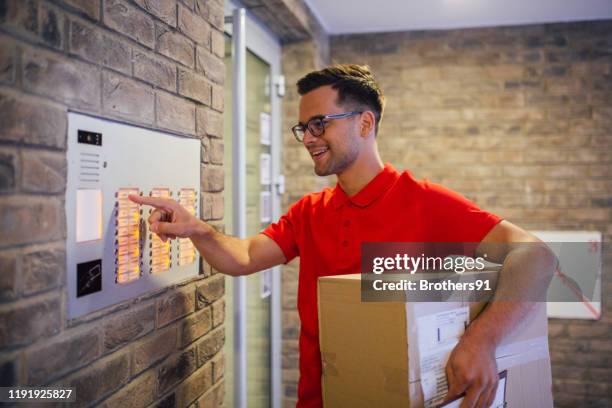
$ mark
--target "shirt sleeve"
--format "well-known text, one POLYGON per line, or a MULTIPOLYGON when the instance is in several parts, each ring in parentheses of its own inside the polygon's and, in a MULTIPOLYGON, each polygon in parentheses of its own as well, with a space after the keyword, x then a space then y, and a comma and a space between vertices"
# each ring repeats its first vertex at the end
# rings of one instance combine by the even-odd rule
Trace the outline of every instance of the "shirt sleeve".
POLYGON ((286 214, 280 217, 278 221, 267 226, 261 233, 267 236, 276 242, 283 252, 286 258, 286 264, 299 255, 299 248, 297 239, 302 204, 301 200, 292 205, 286 214))
POLYGON ((426 212, 429 216, 429 234, 431 242, 453 242, 476 243, 481 242, 491 229, 500 222, 502 218, 479 208, 476 204, 456 192, 434 183, 424 182, 426 212))

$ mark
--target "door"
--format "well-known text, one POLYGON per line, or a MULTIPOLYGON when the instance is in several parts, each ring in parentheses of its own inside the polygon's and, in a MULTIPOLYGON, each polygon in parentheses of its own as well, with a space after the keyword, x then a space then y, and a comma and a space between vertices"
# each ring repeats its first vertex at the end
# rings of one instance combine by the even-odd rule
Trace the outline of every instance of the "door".
MULTIPOLYGON (((231 277, 226 277, 226 287, 225 406, 232 407, 246 404, 249 408, 268 407, 280 407, 280 352, 280 267, 244 277, 245 290, 242 310, 235 310, 236 292, 234 287, 238 281, 231 277), (246 319, 244 333, 236 332, 234 319, 246 319), (242 352, 246 353, 246 367, 235 360, 242 352), (246 372, 246 384, 238 377, 246 372)), ((257 234, 278 217, 279 197, 275 182, 278 178, 280 143, 280 104, 275 78, 279 78, 280 56, 280 44, 247 16, 246 27, 246 135, 245 146, 246 172, 245 176, 246 194, 246 236, 257 234)), ((233 142, 233 95, 232 26, 227 28, 225 60, 226 70, 224 128, 225 198, 225 224, 227 233, 232 233, 234 229, 232 216, 234 204, 231 194, 236 178, 231 163, 235 159, 233 142)))

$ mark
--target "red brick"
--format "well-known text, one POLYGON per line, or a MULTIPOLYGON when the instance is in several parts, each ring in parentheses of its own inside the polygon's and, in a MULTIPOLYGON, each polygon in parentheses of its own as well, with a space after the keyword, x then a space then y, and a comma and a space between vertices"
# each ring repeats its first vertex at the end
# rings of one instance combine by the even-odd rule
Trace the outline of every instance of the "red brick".
POLYGON ((612 330, 612 325, 608 325, 600 323, 595 324, 595 322, 592 324, 570 324, 567 326, 568 332, 570 338, 608 338, 612 330))
POLYGON ((3 271, 0 274, 0 301, 13 300, 17 294, 17 270, 18 254, 17 250, 0 251, 0 271, 3 271))
POLYGON ((610 378, 611 372, 608 370, 602 370, 601 375, 597 376, 593 381, 589 381, 587 385, 587 393, 590 397, 592 396, 607 397, 607 402, 610 402, 609 398, 612 396, 612 384, 605 380, 606 378, 610 378))
POLYGON ((0 12, 0 24, 19 34, 24 34, 26 37, 35 38, 39 31, 38 2, 31 0, 7 0, 3 2, 3 6, 0 12))
POLYGON ((212 312, 211 308, 207 308, 191 315, 184 319, 180 323, 181 343, 181 347, 185 347, 209 332, 212 328, 212 312))
POLYGON ((299 331, 300 324, 300 320, 297 311, 292 310, 290 311, 283 311, 282 316, 283 334, 283 338, 296 338, 299 331))
POLYGON ((56 198, 50 197, 41 198, 37 197, 15 196, 8 197, 0 197, 0 225, 2 225, 3 232, 0 236, 0 247, 3 246, 47 241, 63 237, 65 226, 62 202, 56 198), (36 230, 36 235, 31 232, 36 230))
POLYGON ((100 350, 101 340, 96 328, 92 329, 84 332, 70 333, 65 333, 61 336, 32 349, 28 350, 27 354, 28 366, 28 384, 35 385, 47 383, 59 377, 68 372, 84 366, 90 363, 100 356, 100 350), (40 356, 46 356, 41 359, 40 356))
POLYGON ((210 162, 213 164, 217 164, 222 165, 224 160, 224 143, 222 139, 210 138, 210 162))
POLYGON ((216 383, 222 379, 224 375, 225 367, 225 358, 224 354, 220 353, 212 359, 213 371, 213 382, 216 383))
POLYGON ((293 369, 283 369, 282 372, 282 377, 288 381, 295 382, 299 381, 299 370, 293 369))
POLYGON ((213 318, 213 327, 217 327, 224 323, 225 319, 225 301, 222 299, 212 304, 213 318))
POLYGON ((213 84, 212 87, 212 103, 211 107, 216 110, 220 112, 223 112, 224 108, 224 90, 223 86, 217 84, 213 84))
POLYGON ((224 200, 223 193, 210 193, 206 192, 202 194, 202 216, 206 221, 215 220, 221 220, 224 215, 224 200))
POLYGON ((148 406, 155 399, 156 393, 156 372, 150 371, 135 379, 131 379, 128 385, 125 386, 105 400, 100 406, 106 408, 122 407, 139 408, 148 406))
POLYGON ((17 150, 13 148, 0 148, 0 192, 5 193, 14 192, 17 184, 17 171, 20 167, 20 159, 17 150))
POLYGON ((216 277, 212 277, 205 280, 203 284, 197 286, 196 295, 198 308, 200 309, 205 307, 209 305, 218 299, 222 297, 225 292, 225 275, 221 275, 216 277))
POLYGON ((178 76, 179 93, 184 96, 202 104, 207 105, 211 105, 211 85, 205 77, 189 70, 179 69, 178 76))
POLYGON ((204 49, 204 47, 198 46, 196 50, 196 70, 203 73, 211 80, 219 84, 223 84, 225 79, 226 69, 225 65, 222 59, 204 49))
POLYGON ((66 253, 63 245, 52 244, 50 245, 37 246, 26 249, 22 254, 20 261, 21 289, 22 293, 28 295, 56 288, 62 284, 66 269, 66 253))
POLYGON ((133 59, 134 65, 134 76, 144 81, 161 88, 173 92, 177 92, 176 68, 173 64, 162 58, 157 57, 153 54, 139 51, 134 51, 134 55, 133 59))
POLYGON ((185 5, 185 6, 191 10, 194 10, 195 4, 195 0, 180 0, 181 3, 185 5))
POLYGON ((163 408, 167 407, 169 408, 176 407, 176 394, 173 392, 171 392, 161 398, 156 402, 154 406, 157 408, 163 408))
POLYGON ((24 192, 37 193, 46 193, 57 194, 65 191, 67 176, 67 161, 64 153, 48 152, 28 149, 21 151, 22 175, 21 185, 24 192))
POLYGON ((67 117, 65 108, 59 108, 34 98, 18 96, 14 96, 10 94, 0 94, 0 140, 57 148, 64 148, 66 143, 67 117))
POLYGON ((210 38, 211 28, 207 22, 187 8, 179 4, 178 9, 178 29, 197 43, 207 48, 210 48, 210 38))
MULTIPOLYGON (((554 402, 554 407, 559 408, 571 408, 575 407, 580 406, 585 403, 585 395, 574 395, 563 392, 566 390, 556 390, 553 392, 554 402)), ((571 387, 566 389, 571 391, 571 387)))
POLYGON ((91 366, 85 369, 78 371, 73 375, 66 379, 62 380, 61 384, 76 388, 76 406, 90 406, 128 382, 130 368, 129 365, 129 353, 123 353, 119 354, 115 353, 106 358, 99 360, 91 366))
POLYGON ((167 24, 172 26, 176 26, 177 18, 177 12, 176 10, 177 6, 175 0, 135 0, 136 4, 137 4, 149 13, 150 13, 157 17, 163 21, 167 24))
POLYGON ((159 331, 155 331, 136 344, 134 348, 132 364, 132 370, 135 375, 143 371, 172 353, 176 350, 177 342, 177 333, 175 324, 159 331))
POLYGON ((295 289, 291 289, 293 290, 287 291, 283 290, 283 309, 293 309, 297 308, 297 290, 295 289))
POLYGON ((178 32, 159 25, 157 25, 156 31, 157 47, 157 51, 161 54, 166 56, 186 66, 193 68, 195 61, 195 50, 193 42, 188 38, 178 32))
POLYGON ((100 0, 63 0, 64 2, 80 12, 84 15, 94 20, 99 20, 100 16, 100 0))
POLYGON ((143 11, 130 5, 124 1, 118 0, 104 0, 104 14, 103 21, 106 26, 133 39, 138 42, 152 49, 155 43, 154 24, 152 18, 143 11))
POLYGON ((298 360, 299 358, 299 348, 297 339, 287 339, 283 338, 283 346, 282 367, 285 369, 297 369, 299 366, 298 360))
POLYGON ((562 336, 566 334, 566 324, 560 322, 550 321, 549 320, 548 327, 548 333, 549 337, 557 337, 562 336))
POLYGON ((211 50, 217 57, 221 58, 225 58, 225 43, 226 39, 224 33, 221 31, 213 29, 211 32, 211 50))
POLYGON ((211 23, 215 27, 220 30, 223 30, 224 22, 224 15, 223 2, 219 1, 211 0, 195 0, 195 12, 211 23))
POLYGON ((39 10, 40 37, 44 43, 51 47, 61 50, 63 49, 64 31, 65 24, 64 23, 64 16, 58 10, 45 4, 41 4, 39 10))
POLYGON ((116 36, 111 35, 94 26, 79 20, 70 19, 70 30, 69 49, 71 53, 75 54, 84 59, 124 73, 130 75, 132 67, 131 62, 131 47, 127 42, 119 40, 116 36))
POLYGON ((109 72, 104 72, 103 79, 103 108, 105 112, 119 116, 132 121, 147 123, 153 123, 154 119, 154 93, 151 87, 140 83, 129 78, 109 72))
POLYGON ((213 382, 212 364, 207 364, 200 368, 192 374, 176 388, 177 406, 185 407, 192 403, 195 399, 206 391, 212 386, 213 382))
POLYGON ((157 125, 163 128, 179 132, 191 134, 195 134, 195 104, 176 96, 161 92, 157 92, 157 125))
POLYGON ((207 135, 211 137, 223 138, 223 128, 224 122, 223 115, 212 110, 206 107, 198 106, 196 111, 197 129, 197 135, 202 136, 207 135))
POLYGON ((202 408, 218 408, 224 406, 225 390, 225 386, 224 381, 222 381, 216 385, 200 397, 197 402, 198 406, 202 408))
POLYGON ((48 97, 81 108, 97 108, 100 104, 100 70, 94 66, 65 58, 42 51, 29 48, 23 51, 22 58, 23 78, 24 88, 28 91, 48 97))
POLYGON ((8 308, 4 308, 0 313, 0 347, 4 348, 9 347, 29 344, 39 339, 49 337, 59 332, 61 325, 61 307, 60 299, 56 296, 52 297, 38 298, 12 304, 8 308))
POLYGON ((210 139, 207 137, 203 137, 201 140, 201 162, 206 164, 210 163, 210 139))
POLYGON ((16 49, 15 45, 11 40, 6 37, 0 37, 0 84, 10 84, 14 83, 15 79, 15 61, 16 49))
POLYGON ((224 327, 222 326, 212 332, 197 344, 198 358, 198 366, 201 366, 207 362, 211 359, 222 349, 225 342, 225 334, 224 327))
POLYGON ((588 369, 574 366, 570 368, 571 367, 556 364, 552 366, 552 377, 556 379, 560 379, 567 380, 565 379, 575 380, 579 380, 587 377, 588 373, 588 369))
POLYGON ((155 314, 156 312, 154 304, 151 304, 136 310, 129 310, 114 317, 105 324, 103 329, 104 335, 104 348, 105 352, 114 350, 127 344, 140 337, 145 335, 153 330, 155 326, 155 314))
POLYGON ((224 185, 224 170, 222 166, 207 165, 202 167, 201 177, 202 183, 202 190, 205 192, 218 192, 223 191, 224 185))
POLYGON ((19 355, 15 353, 11 355, 11 354, 6 353, 0 360, 0 383, 2 387, 17 386, 23 382, 20 380, 21 362, 20 364, 21 359, 19 355))
POLYGON ((196 353, 195 346, 170 358, 159 367, 157 381, 158 379, 158 393, 164 393, 170 389, 179 382, 186 378, 196 370, 196 353))
POLYGON ((157 301, 157 327, 161 327, 179 318, 192 313, 195 309, 195 297, 193 288, 190 288, 172 293, 162 298, 157 301))
POLYGON ((589 341, 590 349, 596 352, 603 352, 612 353, 612 342, 609 341, 609 339, 601 339, 597 340, 593 340, 589 341))

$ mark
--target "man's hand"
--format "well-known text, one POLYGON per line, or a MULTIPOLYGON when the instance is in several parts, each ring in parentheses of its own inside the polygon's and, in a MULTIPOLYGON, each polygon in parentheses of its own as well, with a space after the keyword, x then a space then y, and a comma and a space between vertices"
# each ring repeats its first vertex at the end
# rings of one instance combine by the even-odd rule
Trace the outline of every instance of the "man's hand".
POLYGON ((446 366, 446 373, 449 386, 449 390, 446 401, 451 400, 465 392, 465 396, 459 408, 488 407, 493 403, 499 379, 495 359, 495 347, 483 339, 472 338, 463 336, 452 352, 446 366))
POLYGON ((144 197, 136 195, 129 195, 129 199, 138 204, 151 206, 155 208, 148 218, 151 230, 158 235, 163 242, 177 237, 186 238, 192 237, 203 222, 197 218, 186 209, 174 200, 166 198, 144 197))

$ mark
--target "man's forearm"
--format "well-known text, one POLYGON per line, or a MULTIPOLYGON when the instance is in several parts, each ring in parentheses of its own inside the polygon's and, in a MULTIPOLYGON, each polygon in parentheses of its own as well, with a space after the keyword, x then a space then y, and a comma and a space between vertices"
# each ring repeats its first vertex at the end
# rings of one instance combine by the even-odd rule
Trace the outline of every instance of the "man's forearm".
POLYGON ((249 263, 249 242, 246 240, 227 235, 217 231, 211 226, 203 222, 199 222, 194 228, 193 234, 191 234, 190 238, 199 252, 214 269, 222 273, 233 276, 239 276, 248 274, 252 272, 248 269, 249 263))
POLYGON ((533 309, 535 302, 545 301, 546 292, 557 265, 557 259, 550 249, 543 243, 534 242, 517 244, 515 248, 509 251, 504 261, 493 300, 482 313, 469 327, 464 336, 465 340, 474 339, 488 342, 491 347, 496 348, 506 335, 514 329, 525 316, 533 309))

